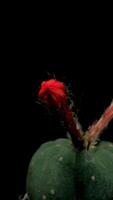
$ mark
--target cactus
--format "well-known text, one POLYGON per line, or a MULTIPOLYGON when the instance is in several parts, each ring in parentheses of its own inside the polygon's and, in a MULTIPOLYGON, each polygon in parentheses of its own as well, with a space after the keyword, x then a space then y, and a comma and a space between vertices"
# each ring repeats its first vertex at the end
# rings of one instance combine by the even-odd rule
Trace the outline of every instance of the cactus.
POLYGON ((33 156, 29 164, 26 185, 26 189, 30 200, 69 200, 113 200, 113 144, 110 142, 97 140, 102 132, 109 122, 109 121, 113 119, 113 103, 109 106, 99 120, 94 124, 84 133, 81 126, 78 121, 77 117, 74 117, 72 110, 69 107, 67 101, 67 91, 63 83, 55 80, 50 80, 42 83, 39 93, 39 97, 48 104, 49 108, 50 107, 54 106, 60 114, 59 116, 66 122, 68 130, 71 136, 71 138, 62 139, 62 138, 42 144, 40 148, 36 152, 33 156))
POLYGON ((76 151, 71 143, 69 139, 59 139, 57 140, 52 142, 48 142, 42 145, 39 149, 34 155, 31 161, 28 172, 27 183, 27 191, 29 192, 29 196, 31 200, 44 199, 60 199, 64 200, 75 199, 75 179, 74 175, 76 162, 76 151))
POLYGON ((113 198, 113 144, 109 142, 103 142, 101 141, 98 145, 87 151, 88 150, 85 150, 81 152, 77 155, 75 171, 76 173, 76 194, 77 200, 92 200, 90 199, 99 200, 112 200, 113 198))

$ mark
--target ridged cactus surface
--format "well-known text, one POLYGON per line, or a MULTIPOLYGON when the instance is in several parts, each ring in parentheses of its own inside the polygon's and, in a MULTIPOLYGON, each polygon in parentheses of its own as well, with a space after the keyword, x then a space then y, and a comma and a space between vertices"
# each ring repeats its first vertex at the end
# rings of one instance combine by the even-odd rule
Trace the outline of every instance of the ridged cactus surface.
POLYGON ((92 148, 87 151, 87 150, 80 151, 76 150, 72 143, 70 139, 58 139, 58 140, 46 143, 42 145, 39 149, 34 155, 30 163, 28 171, 27 182, 27 190, 30 200, 39 200, 43 199, 52 200, 92 200, 90 199, 97 200, 113 200, 113 144, 109 142, 101 142, 96 146, 92 148))
POLYGON ((68 200, 76 200, 75 195, 75 177, 74 173, 76 164, 76 151, 73 146, 70 140, 66 139, 59 139, 53 142, 49 142, 42 145, 39 149, 34 155, 31 161, 28 172, 27 183, 27 189, 30 200, 52 199, 57 200, 57 199, 68 200))
POLYGON ((76 173, 76 194, 77 200, 92 200, 90 199, 97 200, 112 200, 113 198, 113 144, 109 142, 107 142, 101 141, 99 144, 91 149, 82 151, 77 155, 75 171, 76 173))

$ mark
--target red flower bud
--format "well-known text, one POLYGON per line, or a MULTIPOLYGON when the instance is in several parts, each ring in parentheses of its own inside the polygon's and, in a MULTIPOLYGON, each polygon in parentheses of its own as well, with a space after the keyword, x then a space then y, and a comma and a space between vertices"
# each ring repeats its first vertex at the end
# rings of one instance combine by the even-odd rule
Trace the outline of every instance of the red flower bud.
POLYGON ((68 105, 67 98, 67 94, 65 85, 62 82, 52 79, 47 81, 42 82, 38 95, 40 98, 42 100, 50 106, 54 106, 58 109, 59 113, 61 116, 63 120, 66 123, 71 135, 72 135, 73 139, 73 142, 82 140, 81 139, 81 131, 78 125, 78 121, 74 119, 73 114, 71 110, 68 105))
POLYGON ((62 105, 66 104, 67 100, 67 97, 65 85, 62 82, 52 79, 51 80, 45 81, 42 82, 38 95, 40 98, 41 99, 49 105, 49 106, 54 105, 58 108, 61 108, 62 105))

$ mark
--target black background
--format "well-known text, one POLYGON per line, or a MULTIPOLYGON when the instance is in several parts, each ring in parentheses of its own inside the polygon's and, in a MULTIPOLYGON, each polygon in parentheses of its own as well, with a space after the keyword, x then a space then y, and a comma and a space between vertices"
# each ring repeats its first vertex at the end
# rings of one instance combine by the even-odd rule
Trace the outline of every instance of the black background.
MULTIPOLYGON (((105 109, 110 103, 113 98, 113 83, 112 68, 113 64, 112 53, 112 36, 111 25, 105 20, 100 19, 97 24, 94 19, 89 16, 80 20, 80 16, 78 16, 72 25, 68 19, 68 18, 63 17, 59 24, 56 19, 50 22, 48 17, 46 22, 46 15, 43 21, 38 17, 32 16, 32 19, 29 14, 29 17, 25 16, 21 21, 17 19, 11 24, 12 20, 10 20, 8 31, 7 46, 6 50, 8 55, 5 59, 9 68, 7 70, 5 66, 5 79, 7 82, 6 91, 6 102, 8 113, 5 117, 8 122, 4 124, 8 129, 8 134, 5 134, 5 146, 9 146, 5 158, 9 157, 11 161, 8 161, 8 172, 11 176, 8 186, 8 188, 10 184, 13 191, 13 195, 17 197, 20 195, 25 193, 25 182, 28 164, 33 154, 42 143, 61 137, 65 137, 65 132, 58 119, 47 112, 46 108, 42 105, 36 103, 37 99, 37 95, 40 85, 43 80, 47 80, 54 77, 59 80, 64 82, 70 89, 74 96, 73 97, 76 107, 76 111, 84 130, 97 119, 98 119, 105 109)), ((113 124, 112 121, 104 132, 102 139, 113 141, 113 124)))

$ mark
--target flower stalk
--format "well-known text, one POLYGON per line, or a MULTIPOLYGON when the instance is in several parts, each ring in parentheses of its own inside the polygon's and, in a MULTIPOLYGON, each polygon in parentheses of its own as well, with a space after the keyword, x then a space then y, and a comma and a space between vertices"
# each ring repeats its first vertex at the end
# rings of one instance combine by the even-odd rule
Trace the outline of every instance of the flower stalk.
POLYGON ((50 107, 55 107, 59 113, 60 115, 60 116, 65 123, 68 128, 68 129, 73 141, 73 143, 83 143, 82 138, 82 130, 80 125, 77 119, 75 117, 74 119, 73 113, 71 109, 68 104, 68 94, 67 89, 64 84, 64 83, 61 82, 53 79, 50 80, 42 82, 38 95, 40 99, 44 101, 50 107))
POLYGON ((99 138, 100 135, 103 131, 108 125, 109 123, 113 118, 113 100, 110 105, 110 106, 107 107, 107 108, 103 114, 100 118, 96 123, 89 127, 87 134, 88 134, 88 143, 90 144, 95 142, 97 138, 99 138))

